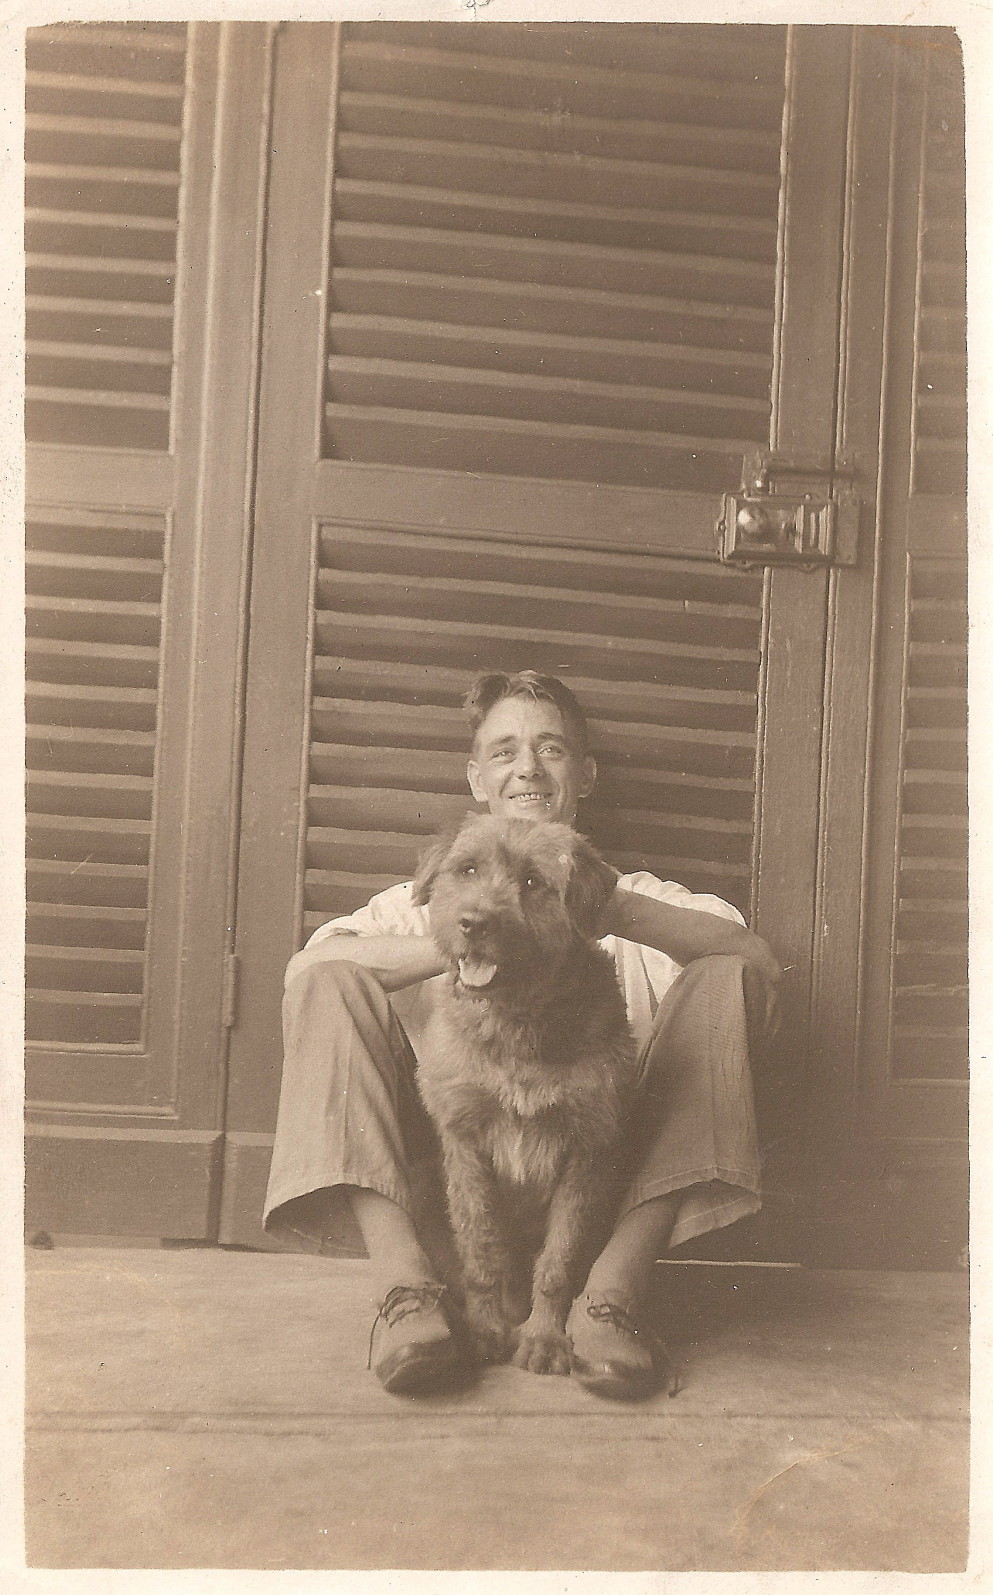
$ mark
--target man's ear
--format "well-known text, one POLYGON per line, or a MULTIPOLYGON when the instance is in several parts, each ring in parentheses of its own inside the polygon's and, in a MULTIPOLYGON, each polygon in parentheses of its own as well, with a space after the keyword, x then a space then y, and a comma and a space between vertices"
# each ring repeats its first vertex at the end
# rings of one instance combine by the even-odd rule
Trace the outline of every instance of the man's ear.
POLYGON ((593 755, 587 754, 584 758, 579 796, 583 798, 590 796, 595 787, 597 778, 597 766, 593 755))
POLYGON ((467 767, 467 776, 471 794, 476 802, 485 804, 487 800, 483 789, 481 773, 475 760, 469 759, 467 767))
POLYGON ((619 878, 618 873, 603 861, 591 844, 577 836, 574 846, 570 879, 566 890, 565 905, 580 935, 588 939, 596 936, 603 911, 615 889, 619 878))

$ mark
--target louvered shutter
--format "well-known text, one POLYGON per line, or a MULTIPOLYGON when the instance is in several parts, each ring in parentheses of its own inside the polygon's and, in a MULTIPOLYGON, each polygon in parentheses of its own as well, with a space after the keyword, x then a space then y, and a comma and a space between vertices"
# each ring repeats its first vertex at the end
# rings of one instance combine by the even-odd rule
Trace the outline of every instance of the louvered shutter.
MULTIPOLYGON (((27 982, 28 1222, 49 1230, 201 1236, 209 1232, 220 1142, 216 1082, 223 1063, 222 989, 230 887, 224 835, 231 813, 240 565, 245 534, 239 504, 215 505, 217 475, 246 469, 247 372, 252 350, 224 351, 226 388, 218 400, 216 339, 225 333, 219 290, 247 289, 238 315, 251 309, 252 258, 221 283, 211 276, 211 191, 228 192, 232 136, 249 157, 258 108, 217 108, 225 72, 255 65, 215 28, 163 23, 86 23, 28 30, 26 87, 28 928, 27 982)), ((233 250, 220 239, 218 269, 233 250)))
POLYGON ((872 1163, 887 1262, 950 1267, 958 1258, 966 1239, 967 901, 966 716, 965 283, 963 92, 961 56, 954 34, 934 29, 928 50, 903 42, 895 52, 901 92, 894 141, 897 195, 892 244, 888 438, 883 451, 884 488, 866 855, 858 1105, 863 1116, 857 1135, 872 1134, 863 1156, 872 1163))
MULTIPOLYGON (((151 831, 161 665, 160 644, 167 527, 166 514, 119 513, 58 505, 31 511, 27 529, 28 591, 28 1037, 31 1042, 141 1047, 144 1040, 151 831)), ((26 53, 26 432, 30 443, 169 451, 173 331, 187 32, 184 25, 134 29, 97 25, 33 30, 26 53)))
POLYGON ((760 576, 635 557, 425 536, 399 530, 324 529, 321 534, 314 632, 304 930, 366 902, 375 891, 410 876, 426 838, 472 805, 466 789, 466 726, 458 706, 467 681, 480 667, 556 670, 571 683, 589 713, 600 770, 598 799, 584 818, 620 869, 644 869, 729 898, 747 913, 750 901, 757 693, 762 587, 760 576))
POLYGON ((628 27, 490 27, 468 34, 462 25, 349 25, 343 29, 338 98, 324 450, 331 458, 688 490, 736 485, 744 450, 768 439, 783 83, 782 30, 628 27))
POLYGON ((246 978, 230 1055, 223 1239, 256 1242, 278 1090, 278 1007, 284 962, 307 932, 411 873, 420 847, 443 819, 469 809, 460 697, 478 669, 539 667, 568 679, 589 709, 602 779, 585 821, 611 859, 724 897, 776 924, 787 959, 808 960, 826 592, 824 577, 724 569, 715 558, 720 493, 739 482, 744 449, 779 435, 790 447, 830 456, 837 357, 848 33, 798 44, 788 73, 785 29, 594 26, 288 25, 278 35, 248 690, 238 946, 246 978), (831 85, 818 134, 801 118, 792 153, 788 244, 780 236, 783 114, 831 85), (760 782, 800 767, 797 807, 784 819, 762 804, 760 782), (798 274, 784 311, 782 260, 803 262, 813 240, 818 271, 798 274), (801 415, 794 398, 803 387, 818 397, 801 415))
MULTIPOLYGON (((768 439, 784 65, 783 31, 529 26, 472 31, 455 25, 348 25, 341 32, 330 252, 328 350, 322 453, 334 460, 714 494, 738 481, 744 450, 768 439)), ((757 578, 594 551, 546 550, 537 528, 510 547, 386 530, 362 533, 340 525, 321 530, 310 743, 317 777, 354 763, 354 745, 371 744, 383 784, 371 791, 311 778, 304 924, 364 901, 377 886, 409 877, 424 835, 466 804, 461 692, 476 669, 537 667, 569 678, 591 713, 602 775, 592 822, 621 867, 646 868, 749 905, 761 586, 757 578), (421 793, 429 764, 446 785, 433 798, 421 793)))
POLYGON ((967 1068, 967 832, 966 783, 965 286, 964 101, 958 53, 932 53, 924 86, 923 173, 919 231, 917 323, 909 545, 907 553, 904 685, 896 945, 893 984, 891 1068, 896 1080, 964 1080, 967 1068))

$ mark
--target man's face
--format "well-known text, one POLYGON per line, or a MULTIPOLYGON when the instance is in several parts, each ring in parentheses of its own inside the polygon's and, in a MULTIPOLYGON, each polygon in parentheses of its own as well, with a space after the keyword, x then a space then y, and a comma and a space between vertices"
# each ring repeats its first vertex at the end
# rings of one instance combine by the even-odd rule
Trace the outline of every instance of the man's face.
POLYGON ((491 813, 500 817, 545 818, 573 824, 578 800, 592 792, 597 773, 593 757, 582 754, 555 704, 523 697, 506 697, 495 704, 478 729, 468 767, 469 783, 474 799, 487 804, 491 813))

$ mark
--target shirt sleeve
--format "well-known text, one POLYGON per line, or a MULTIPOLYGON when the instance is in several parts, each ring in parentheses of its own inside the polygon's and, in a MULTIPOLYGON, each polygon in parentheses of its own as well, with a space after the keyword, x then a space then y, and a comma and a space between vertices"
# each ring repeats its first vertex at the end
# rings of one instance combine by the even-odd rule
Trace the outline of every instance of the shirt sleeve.
POLYGON ((429 934, 428 908, 412 903, 412 882, 404 882, 376 895, 365 905, 349 915, 340 917, 317 927, 305 945, 311 947, 332 936, 342 935, 373 936, 379 935, 424 936, 429 934))
POLYGON ((640 893, 677 907, 690 909, 711 914, 744 926, 746 921, 737 908, 714 895, 693 893, 679 883, 659 880, 647 872, 643 871, 620 877, 617 884, 621 889, 640 893))
MULTIPOLYGON (((606 937, 600 945, 613 956, 629 1018, 639 1048, 644 1047, 651 1037, 655 1014, 662 999, 679 975, 682 967, 667 955, 653 948, 615 937, 606 937)), ((617 884, 620 889, 639 893, 674 906, 709 913, 741 925, 745 924, 743 917, 734 906, 711 894, 694 894, 678 883, 661 881, 646 871, 619 877, 617 884)))

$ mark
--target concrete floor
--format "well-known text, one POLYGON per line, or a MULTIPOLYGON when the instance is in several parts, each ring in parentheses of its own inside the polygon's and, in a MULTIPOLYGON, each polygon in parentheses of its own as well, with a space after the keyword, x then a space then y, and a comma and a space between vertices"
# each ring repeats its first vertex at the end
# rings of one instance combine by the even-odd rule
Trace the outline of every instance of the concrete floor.
POLYGON ((954 1571, 965 1567, 967 1537, 966 1282, 961 1275, 793 1272, 661 1266, 658 1279, 684 1383, 679 1395, 625 1408, 599 1402, 570 1381, 493 1368, 460 1395, 415 1401, 392 1398, 364 1371, 370 1315, 365 1264, 289 1255, 203 1250, 61 1249, 30 1254, 27 1481, 28 1565, 41 1568, 784 1570, 954 1571))

